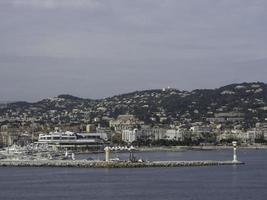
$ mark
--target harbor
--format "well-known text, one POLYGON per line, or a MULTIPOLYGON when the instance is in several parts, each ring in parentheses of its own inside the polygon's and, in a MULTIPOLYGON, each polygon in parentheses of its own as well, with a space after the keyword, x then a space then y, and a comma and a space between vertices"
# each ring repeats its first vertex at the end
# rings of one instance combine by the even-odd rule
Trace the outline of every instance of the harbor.
MULTIPOLYGON (((266 192, 265 186, 267 179, 267 161, 264 156, 267 154, 267 149, 238 149, 238 159, 243 161, 246 165, 218 165, 183 167, 154 167, 132 168, 96 168, 74 167, 1 167, 0 174, 1 178, 0 185, 2 189, 0 195, 1 199, 16 199, 31 200, 38 199, 40 200, 51 199, 55 196, 61 198, 55 198, 69 200, 76 199, 80 200, 85 199, 109 199, 113 200, 122 199, 126 197, 132 196, 131 200, 137 199, 144 200, 150 194, 152 199, 157 200, 168 199, 167 193, 176 197, 171 199, 186 199, 190 198, 223 200, 223 197, 216 199, 215 197, 225 193, 230 190, 228 199, 248 199, 265 200, 258 197, 266 192), (253 190, 247 189, 240 192, 239 188, 248 186, 248 184, 252 185, 253 190), (113 195, 113 191, 119 191, 119 195, 113 195), (254 182, 256 178, 259 182, 254 182), (246 198, 252 196, 256 198, 246 198), (192 187, 194 192, 192 194, 192 187)), ((219 149, 221 150, 199 151, 167 152, 139 152, 135 153, 136 157, 141 157, 145 159, 154 161, 165 160, 165 161, 172 160, 230 160, 232 156, 232 149, 219 149)), ((97 159, 97 154, 86 154, 80 155, 76 154, 76 159, 84 158, 90 156, 97 159)), ((119 154, 120 159, 125 159, 130 155, 127 152, 119 154)), ((105 158, 102 152, 100 159, 105 158)))
POLYGON ((131 146, 127 149, 129 154, 129 159, 120 160, 117 156, 117 158, 110 158, 111 151, 119 151, 120 149, 125 152, 125 148, 109 147, 105 147, 105 159, 101 160, 75 159, 75 154, 73 153, 69 155, 67 151, 64 156, 60 157, 60 156, 56 159, 48 158, 50 157, 40 159, 40 157, 34 159, 30 159, 24 156, 24 159, 6 158, 0 160, 0 166, 3 167, 65 167, 88 168, 138 168, 161 167, 165 168, 168 167, 185 167, 210 166, 233 165, 241 165, 245 163, 237 160, 237 143, 233 141, 233 159, 231 160, 220 161, 216 160, 200 160, 182 161, 178 160, 164 161, 154 161, 144 160, 140 158, 139 159, 133 154, 137 151, 135 147, 131 146))

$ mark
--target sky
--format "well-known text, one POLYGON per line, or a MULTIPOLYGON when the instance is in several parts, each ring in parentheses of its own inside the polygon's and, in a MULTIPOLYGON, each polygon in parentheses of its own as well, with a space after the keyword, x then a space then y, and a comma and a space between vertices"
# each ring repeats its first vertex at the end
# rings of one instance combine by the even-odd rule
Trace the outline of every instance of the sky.
POLYGON ((201 88, 215 88, 232 83, 259 81, 266 82, 267 68, 267 0, 137 0, 0 0, 0 101, 15 101, 19 100, 34 101, 63 94, 69 94, 86 98, 101 98, 138 90, 170 87, 182 90, 191 90, 201 88))

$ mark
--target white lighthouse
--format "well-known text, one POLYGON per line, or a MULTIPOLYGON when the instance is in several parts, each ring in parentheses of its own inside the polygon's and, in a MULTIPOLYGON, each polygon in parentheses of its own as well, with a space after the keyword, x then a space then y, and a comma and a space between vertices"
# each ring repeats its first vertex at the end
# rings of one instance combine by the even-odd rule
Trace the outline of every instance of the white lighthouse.
POLYGON ((237 157, 236 151, 237 149, 237 142, 235 141, 232 142, 233 146, 233 161, 231 162, 238 162, 237 157))
POLYGON ((109 161, 110 148, 108 146, 104 148, 105 154, 105 161, 109 161))

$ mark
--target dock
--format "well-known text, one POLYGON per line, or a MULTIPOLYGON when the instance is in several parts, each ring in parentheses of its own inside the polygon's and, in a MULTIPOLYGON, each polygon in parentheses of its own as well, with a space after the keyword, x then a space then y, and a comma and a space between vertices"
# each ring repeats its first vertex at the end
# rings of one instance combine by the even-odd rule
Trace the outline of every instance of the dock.
POLYGON ((207 166, 211 166, 234 165, 241 165, 245 163, 238 161, 232 162, 234 161, 215 161, 211 160, 199 161, 150 161, 140 162, 118 161, 99 161, 77 160, 23 160, 0 160, 0 167, 53 167, 86 168, 143 168, 160 167, 164 168, 175 167, 188 167, 207 166))

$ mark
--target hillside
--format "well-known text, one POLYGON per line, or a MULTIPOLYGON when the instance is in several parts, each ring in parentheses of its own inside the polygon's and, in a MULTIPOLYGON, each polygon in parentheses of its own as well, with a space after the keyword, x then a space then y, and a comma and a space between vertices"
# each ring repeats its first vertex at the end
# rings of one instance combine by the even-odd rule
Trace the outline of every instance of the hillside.
POLYGON ((251 83, 232 84, 215 89, 201 89, 190 91, 182 91, 175 89, 138 91, 119 95, 99 100, 85 99, 68 95, 60 95, 54 98, 48 98, 35 103, 19 102, 11 103, 4 107, 0 108, 1 125, 13 122, 18 122, 46 124, 75 124, 92 122, 97 117, 100 121, 103 119, 115 118, 121 114, 135 114, 139 119, 144 121, 149 124, 170 124, 178 121, 182 123, 187 122, 206 121, 207 118, 212 118, 221 113, 238 113, 244 117, 244 123, 249 125, 259 121, 264 121, 267 116, 267 85, 264 83, 257 82, 251 83))

